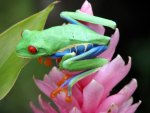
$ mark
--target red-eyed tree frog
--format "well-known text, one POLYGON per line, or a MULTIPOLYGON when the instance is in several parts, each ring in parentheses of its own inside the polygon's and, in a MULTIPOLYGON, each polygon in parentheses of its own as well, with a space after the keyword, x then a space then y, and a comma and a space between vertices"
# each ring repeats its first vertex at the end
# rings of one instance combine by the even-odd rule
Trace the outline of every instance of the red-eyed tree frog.
POLYGON ((66 12, 68 11, 61 12, 60 16, 64 19, 70 23, 70 24, 63 25, 59 26, 55 26, 42 31, 31 30, 24 30, 22 34, 22 38, 19 43, 16 47, 16 52, 18 56, 26 58, 37 58, 42 56, 44 57, 56 59, 58 58, 62 58, 58 66, 59 70, 77 71, 81 71, 81 73, 67 77, 68 78, 64 80, 60 80, 62 81, 57 89, 53 91, 50 95, 52 98, 57 96, 57 94, 65 88, 67 91, 66 97, 66 101, 71 101, 72 90, 72 86, 80 80, 95 72, 101 67, 107 63, 108 63, 108 60, 103 58, 97 58, 97 56, 106 50, 108 46, 110 39, 110 37, 103 35, 100 34, 91 29, 82 23, 85 22, 102 25, 113 29, 117 28, 116 27, 116 23, 113 21, 106 19, 94 16, 89 15, 81 12, 77 10, 76 12, 66 12))

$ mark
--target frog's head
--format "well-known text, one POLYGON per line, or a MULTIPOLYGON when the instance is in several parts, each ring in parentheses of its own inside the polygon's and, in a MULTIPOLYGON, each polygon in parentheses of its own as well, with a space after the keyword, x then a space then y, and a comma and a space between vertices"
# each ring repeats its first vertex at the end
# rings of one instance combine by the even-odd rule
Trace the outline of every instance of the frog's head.
POLYGON ((47 41, 43 38, 44 34, 43 36, 40 31, 32 31, 26 30, 22 32, 22 38, 16 47, 16 52, 18 56, 26 58, 35 58, 41 56, 47 55, 49 54, 48 47, 45 46, 48 45, 44 43, 47 41))

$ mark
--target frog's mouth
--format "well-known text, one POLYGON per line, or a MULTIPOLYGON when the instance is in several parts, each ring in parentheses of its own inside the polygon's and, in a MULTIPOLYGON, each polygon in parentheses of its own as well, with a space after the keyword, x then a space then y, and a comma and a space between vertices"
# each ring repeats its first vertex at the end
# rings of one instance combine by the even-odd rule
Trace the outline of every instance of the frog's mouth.
POLYGON ((45 56, 46 54, 47 53, 41 52, 39 52, 35 54, 29 53, 28 51, 22 50, 16 50, 17 57, 18 56, 24 58, 37 58, 41 56, 45 56))

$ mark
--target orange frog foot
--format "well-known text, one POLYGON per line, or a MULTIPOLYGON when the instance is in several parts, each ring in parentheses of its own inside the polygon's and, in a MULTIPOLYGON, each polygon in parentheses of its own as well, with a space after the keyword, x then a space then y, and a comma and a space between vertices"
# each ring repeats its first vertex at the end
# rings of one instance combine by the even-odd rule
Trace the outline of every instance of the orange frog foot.
POLYGON ((44 58, 40 57, 39 56, 38 61, 41 65, 43 63, 43 59, 44 58))
POLYGON ((46 58, 45 62, 44 60, 44 65, 48 67, 52 66, 52 62, 50 58, 46 58))
POLYGON ((60 93, 62 90, 62 88, 58 87, 58 88, 51 92, 50 96, 51 98, 55 98, 59 92, 60 93))
POLYGON ((65 98, 66 102, 71 103, 72 101, 72 96, 66 96, 66 100, 65 98))
POLYGON ((65 75, 64 75, 62 79, 58 82, 57 81, 57 86, 61 86, 65 81, 71 77, 71 75, 67 74, 65 75))
POLYGON ((67 88, 62 88, 58 87, 58 88, 51 92, 50 96, 51 98, 55 98, 57 95, 58 94, 62 91, 64 91, 66 93, 66 97, 65 98, 66 102, 70 103, 71 101, 72 103, 72 96, 68 96, 68 92, 67 88))
POLYGON ((43 57, 39 57, 38 60, 38 61, 40 64, 44 63, 44 65, 48 67, 52 66, 52 63, 51 58, 47 57, 46 59, 44 58, 43 60, 43 57))
POLYGON ((67 86, 63 87, 60 86, 64 86, 63 85, 67 79, 68 80, 71 76, 72 75, 67 74, 65 75, 64 75, 62 79, 58 82, 57 81, 58 88, 52 91, 50 95, 51 98, 55 98, 57 95, 58 94, 63 91, 64 92, 66 93, 66 97, 65 98, 66 102, 72 102, 72 96, 69 96, 68 93, 68 87, 67 86))

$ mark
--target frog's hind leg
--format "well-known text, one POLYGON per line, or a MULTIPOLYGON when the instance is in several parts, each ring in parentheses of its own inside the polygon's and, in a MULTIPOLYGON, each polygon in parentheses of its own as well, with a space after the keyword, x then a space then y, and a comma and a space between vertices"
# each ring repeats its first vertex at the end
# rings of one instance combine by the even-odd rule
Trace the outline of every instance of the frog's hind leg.
POLYGON ((96 56, 103 52, 103 51, 107 49, 107 46, 98 46, 96 47, 95 47, 88 51, 79 55, 75 56, 76 55, 72 53, 70 54, 65 55, 62 59, 59 65, 60 70, 61 69, 65 69, 71 71, 77 71, 88 70, 96 68, 101 67, 107 63, 108 63, 108 60, 104 58, 96 58, 96 56))
POLYGON ((69 96, 70 94, 70 92, 68 92, 68 85, 70 81, 72 78, 70 78, 65 81, 64 82, 64 83, 60 85, 57 89, 53 90, 50 95, 51 98, 55 98, 60 92, 64 91, 66 94, 66 100, 67 102, 71 102, 71 97, 69 96), (70 98, 70 99, 69 100, 69 98, 70 98))
POLYGON ((107 46, 97 46, 99 47, 95 47, 88 51, 80 55, 76 56, 76 53, 73 52, 68 54, 64 56, 59 64, 59 68, 61 69, 65 69, 70 71, 76 71, 87 70, 79 74, 74 75, 69 78, 62 80, 58 88, 51 92, 51 96, 49 97, 53 98, 57 96, 61 91, 65 91, 66 93, 66 100, 67 102, 71 102, 72 98, 71 99, 72 93, 72 89, 73 85, 79 81, 80 80, 90 75, 98 70, 98 68, 102 66, 108 62, 108 60, 103 58, 92 58, 103 52, 106 48, 107 50, 107 46), (90 59, 85 59, 88 58, 90 59))
POLYGON ((66 99, 65 97, 66 101, 67 102, 71 102, 72 100, 72 88, 74 85, 76 83, 80 80, 92 74, 92 73, 96 73, 94 72, 98 71, 98 68, 94 68, 96 69, 90 69, 92 70, 85 71, 79 74, 77 74, 67 80, 59 87, 53 91, 51 92, 50 97, 53 98, 57 96, 57 94, 58 94, 62 91, 64 91, 66 94, 66 99))
POLYGON ((71 75, 67 74, 65 74, 60 81, 57 82, 57 85, 58 87, 62 85, 67 79, 71 78, 71 75))
POLYGON ((114 21, 99 17, 89 15, 78 10, 77 12, 66 12, 68 11, 61 12, 60 17, 61 15, 61 19, 62 18, 73 24, 76 24, 84 26, 83 25, 83 24, 78 21, 80 21, 87 22, 95 24, 97 24, 109 27, 113 29, 117 28, 116 27, 116 23, 114 21))
POLYGON ((70 102, 72 99, 72 88, 77 82, 86 77, 89 76, 94 73, 98 71, 99 69, 100 68, 96 68, 94 69, 88 70, 76 75, 69 81, 68 85, 67 89, 68 87, 68 95, 66 97, 66 101, 70 102))

